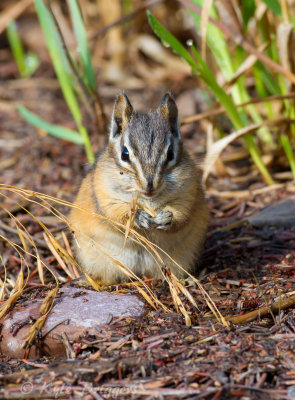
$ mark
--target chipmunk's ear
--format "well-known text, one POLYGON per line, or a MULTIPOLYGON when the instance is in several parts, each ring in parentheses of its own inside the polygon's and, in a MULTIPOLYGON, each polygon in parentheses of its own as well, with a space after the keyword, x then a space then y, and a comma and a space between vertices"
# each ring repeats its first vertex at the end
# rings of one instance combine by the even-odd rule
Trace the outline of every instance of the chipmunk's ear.
POLYGON ((128 123, 131 119, 133 115, 133 108, 128 98, 125 94, 120 94, 117 98, 115 102, 112 117, 110 133, 110 137, 113 138, 120 135, 124 130, 128 123))
POLYGON ((162 118, 167 121, 174 136, 179 138, 180 136, 179 126, 178 119, 178 111, 177 106, 175 102, 170 93, 167 92, 163 97, 161 102, 157 110, 157 112, 161 117, 162 118))

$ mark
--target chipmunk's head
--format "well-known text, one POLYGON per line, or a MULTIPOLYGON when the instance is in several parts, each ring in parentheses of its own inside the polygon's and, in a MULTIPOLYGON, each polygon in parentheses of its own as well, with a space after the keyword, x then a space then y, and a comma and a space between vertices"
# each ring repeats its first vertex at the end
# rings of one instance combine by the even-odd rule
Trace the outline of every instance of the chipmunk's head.
POLYGON ((173 184, 173 176, 172 171, 180 159, 182 148, 178 120, 178 111, 175 102, 169 93, 166 93, 163 98, 157 110, 144 114, 134 111, 132 106, 125 94, 119 95, 116 100, 114 107, 112 118, 108 148, 118 168, 118 173, 125 176, 121 179, 127 179, 129 189, 138 191, 142 195, 150 198, 155 197, 161 192, 173 184))

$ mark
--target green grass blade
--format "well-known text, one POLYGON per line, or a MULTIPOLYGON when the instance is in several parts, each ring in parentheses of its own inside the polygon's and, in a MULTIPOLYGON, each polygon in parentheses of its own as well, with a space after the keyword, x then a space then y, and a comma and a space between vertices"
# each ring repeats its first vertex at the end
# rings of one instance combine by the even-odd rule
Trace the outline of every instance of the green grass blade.
POLYGON ((210 69, 203 60, 194 46, 192 48, 196 61, 194 59, 181 43, 168 31, 164 28, 156 18, 148 11, 147 13, 149 22, 151 27, 155 33, 162 41, 170 46, 172 50, 185 60, 192 68, 195 73, 199 74, 220 102, 226 109, 230 118, 237 129, 241 129, 243 125, 236 108, 232 100, 219 85, 218 85, 214 76, 210 69))
MULTIPOLYGON (((192 46, 192 50, 196 60, 195 60, 185 48, 170 32, 166 30, 154 16, 148 11, 147 14, 150 25, 154 32, 164 43, 169 45, 175 53, 179 54, 192 68, 194 72, 198 73, 208 86, 226 110, 228 115, 236 129, 242 129, 244 125, 234 103, 231 98, 218 84, 213 74, 210 69, 203 60, 194 46, 192 46)), ((251 156, 257 167, 268 184, 272 184, 273 181, 262 161, 259 152, 252 135, 245 137, 246 145, 251 156)))
POLYGON ((279 85, 275 79, 267 70, 263 64, 259 61, 255 64, 255 67, 253 68, 257 68, 259 70, 261 77, 262 80, 266 88, 269 92, 272 95, 276 95, 281 93, 281 89, 279 85))
MULTIPOLYGON (((253 68, 253 74, 255 81, 255 85, 258 96, 262 98, 269 96, 270 92, 268 91, 266 86, 263 81, 261 72, 259 68, 257 68, 257 63, 256 63, 253 68)), ((268 119, 273 119, 275 118, 275 114, 271 102, 265 101, 264 104, 266 108, 268 119)))
POLYGON ((51 124, 45 121, 39 117, 22 106, 18 106, 18 110, 22 117, 33 126, 43 129, 51 135, 61 139, 67 140, 79 145, 84 144, 84 139, 79 133, 64 127, 57 125, 51 124))
MULTIPOLYGON (((206 40, 207 44, 211 51, 223 75, 225 80, 230 80, 234 74, 235 70, 233 62, 232 57, 228 49, 228 46, 223 34, 218 27, 216 27, 212 22, 208 22, 206 34, 206 40)), ((231 89, 231 94, 233 99, 235 103, 243 103, 243 97, 241 94, 241 86, 239 81, 233 85, 231 89)), ((189 12, 193 19, 198 30, 202 29, 201 28, 201 16, 197 13, 190 9, 189 8, 189 12)), ((248 119, 247 115, 243 109, 238 112, 244 125, 248 124, 248 119)), ((218 15, 213 4, 210 9, 210 16, 216 20, 218 20, 218 15)), ((191 0, 191 2, 201 8, 203 7, 204 0, 191 0)))
POLYGON ((281 6, 278 0, 262 0, 267 6, 270 10, 278 16, 281 16, 282 14, 281 6))
POLYGON ((61 42, 53 20, 51 14, 49 13, 42 0, 35 0, 35 5, 42 29, 44 33, 49 51, 63 94, 77 124, 79 125, 82 119, 79 107, 73 88, 71 80, 71 73, 69 65, 63 50, 61 42))
POLYGON ((40 63, 38 56, 34 53, 31 52, 27 54, 25 54, 21 40, 18 33, 17 27, 17 23, 13 20, 8 26, 6 31, 8 40, 13 56, 18 68, 20 76, 25 77, 31 76, 36 70, 40 63))
POLYGON ((196 73, 199 73, 199 67, 198 65, 190 54, 182 44, 168 31, 163 27, 157 19, 153 16, 149 10, 147 12, 148 21, 151 27, 154 32, 164 43, 169 45, 173 50, 175 52, 183 59, 193 68, 196 73))
POLYGON ((25 60, 25 55, 23 47, 17 30, 17 26, 15 21, 12 21, 7 27, 6 31, 8 40, 13 56, 18 68, 20 75, 24 77, 27 73, 27 70, 25 60))
MULTIPOLYGON (((234 70, 232 62, 230 53, 229 53, 227 44, 224 38, 223 34, 215 25, 210 22, 208 22, 206 34, 206 39, 207 43, 215 58, 226 80, 232 79, 231 78, 234 73, 234 70)), ((201 28, 201 16, 197 13, 189 9, 189 12, 193 19, 198 30, 202 29, 201 28)), ((216 20, 218 20, 218 16, 216 12, 215 8, 212 4, 209 15, 216 20)), ((191 0, 191 2, 201 8, 203 7, 204 0, 191 0)))
POLYGON ((87 79, 88 85, 89 83, 93 90, 96 90, 95 76, 91 58, 87 36, 84 24, 77 0, 68 0, 68 5, 70 10, 76 38, 78 43, 78 50, 79 58, 81 62, 84 74, 87 79))
POLYGON ((62 46, 61 40, 58 33, 51 15, 45 6, 42 0, 35 0, 35 5, 40 23, 45 36, 46 41, 56 74, 58 78, 65 100, 72 114, 78 129, 82 136, 87 156, 90 163, 93 163, 95 158, 91 147, 87 132, 82 123, 82 116, 74 89, 73 83, 75 80, 71 73, 70 67, 62 46))
MULTIPOLYGON (((251 99, 247 90, 246 78, 244 74, 241 75, 236 83, 239 92, 239 96, 243 102, 249 102, 251 99)), ((250 104, 244 107, 245 112, 250 116, 254 123, 259 124, 263 122, 263 118, 255 105, 250 104)), ((267 126, 262 126, 257 132, 258 136, 266 143, 271 146, 273 145, 273 137, 267 126)), ((237 46, 234 53, 235 57, 234 58, 234 66, 237 70, 245 60, 246 52, 241 47, 237 46)), ((245 127, 248 123, 248 117, 244 123, 245 127)))
MULTIPOLYGON (((246 57, 246 53, 241 48, 237 47, 235 53, 238 63, 236 66, 233 58, 228 49, 228 46, 223 34, 215 25, 209 22, 207 28, 206 38, 208 46, 213 54, 216 61, 220 68, 225 79, 228 80, 233 76, 234 72, 242 63, 246 57)), ((240 103, 249 101, 250 97, 243 81, 245 77, 240 77, 238 81, 232 86, 231 92, 234 103, 240 103)), ((239 111, 240 119, 245 127, 248 123, 248 117, 246 113, 247 112, 255 123, 260 123, 263 119, 257 109, 253 106, 250 105, 239 111)), ((272 136, 267 128, 263 127, 258 132, 259 135, 264 142, 268 143, 272 143, 272 136)), ((193 18, 198 29, 200 29, 201 20, 201 16, 197 13, 191 10, 189 11, 193 18)), ((210 16, 216 20, 218 20, 218 15, 214 6, 212 6, 210 10, 210 16)), ((192 0, 190 1, 202 9, 205 0, 192 0)), ((248 17, 251 17, 253 10, 253 3, 252 6, 252 11, 248 10, 248 17)), ((251 0, 246 4, 251 7, 251 0)))
POLYGON ((36 53, 30 52, 29 52, 25 54, 25 56, 26 72, 26 76, 32 76, 40 64, 40 60, 36 53))
POLYGON ((270 185, 274 184, 274 182, 263 162, 259 153, 259 151, 254 141, 254 137, 253 135, 249 135, 244 137, 244 140, 246 144, 248 150, 253 160, 261 174, 264 178, 266 183, 270 185))
POLYGON ((246 30, 250 19, 254 16, 256 8, 255 1, 256 0, 245 0, 247 1, 242 1, 241 7, 243 23, 246 30))
POLYGON ((236 129, 242 129, 243 125, 242 121, 235 105, 231 98, 218 84, 213 74, 210 69, 201 57, 195 46, 192 46, 193 53, 200 67, 200 74, 203 79, 214 94, 221 104, 226 110, 228 115, 236 129))
POLYGON ((290 143, 289 138, 286 134, 281 134, 280 137, 281 142, 285 152, 288 159, 289 163, 293 176, 294 180, 295 178, 295 161, 293 151, 290 143))

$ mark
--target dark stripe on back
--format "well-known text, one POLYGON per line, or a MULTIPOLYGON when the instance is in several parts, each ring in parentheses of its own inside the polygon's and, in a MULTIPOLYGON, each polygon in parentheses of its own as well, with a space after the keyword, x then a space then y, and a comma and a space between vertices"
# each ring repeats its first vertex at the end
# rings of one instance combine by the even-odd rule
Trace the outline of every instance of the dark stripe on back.
POLYGON ((95 204, 95 210, 97 214, 102 215, 103 215, 102 211, 100 207, 98 199, 94 189, 94 175, 95 171, 94 170, 90 173, 92 173, 91 180, 92 196, 93 200, 95 204))

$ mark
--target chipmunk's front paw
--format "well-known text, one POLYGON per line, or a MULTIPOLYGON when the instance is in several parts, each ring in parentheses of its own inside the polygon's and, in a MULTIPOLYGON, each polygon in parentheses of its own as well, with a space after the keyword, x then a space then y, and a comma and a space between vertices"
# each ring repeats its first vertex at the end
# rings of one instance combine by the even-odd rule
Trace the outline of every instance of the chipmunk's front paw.
POLYGON ((171 225, 173 220, 173 216, 172 212, 167 210, 164 210, 159 213, 153 218, 152 217, 152 222, 155 228, 157 229, 164 230, 169 229, 171 225))
POLYGON ((136 214, 135 221, 135 226, 139 228, 146 229, 151 229, 153 226, 152 220, 153 220, 152 216, 143 210, 142 209, 138 209, 136 214))

